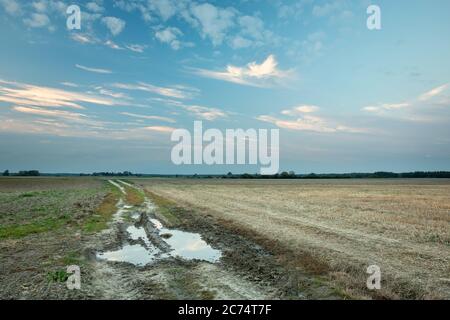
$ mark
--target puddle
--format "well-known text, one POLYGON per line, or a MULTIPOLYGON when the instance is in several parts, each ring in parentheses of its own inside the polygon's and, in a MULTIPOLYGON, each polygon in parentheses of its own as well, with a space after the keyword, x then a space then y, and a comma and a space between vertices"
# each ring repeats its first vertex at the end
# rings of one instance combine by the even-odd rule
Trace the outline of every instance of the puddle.
POLYGON ((97 258, 101 260, 105 260, 117 262, 127 262, 133 264, 137 266, 144 266, 154 261, 156 257, 160 252, 155 248, 155 252, 151 252, 150 248, 146 248, 138 243, 134 245, 126 245, 122 248, 118 250, 114 251, 110 251, 103 253, 97 254, 97 258))
POLYGON ((163 229, 163 225, 162 224, 159 220, 155 219, 150 219, 150 220, 156 229, 161 230, 163 229))
POLYGON ((140 214, 136 212, 134 212, 131 214, 131 218, 134 220, 138 220, 140 216, 140 214))
POLYGON ((131 226, 127 228, 127 232, 129 233, 131 239, 136 241, 141 239, 145 242, 147 246, 152 246, 151 242, 150 242, 144 229, 145 228, 139 227, 131 226))
POLYGON ((171 255, 183 258, 188 260, 197 259, 211 262, 213 263, 218 261, 221 257, 221 252, 212 248, 202 239, 200 234, 186 232, 178 230, 165 228, 159 220, 155 219, 150 219, 151 222, 158 231, 160 235, 167 235, 167 237, 163 237, 165 242, 172 248, 171 255))
POLYGON ((221 257, 221 251, 214 249, 210 246, 203 240, 199 234, 185 232, 177 230, 172 230, 161 228, 161 234, 168 234, 173 235, 169 238, 163 240, 174 250, 170 252, 170 255, 182 258, 187 260, 191 260, 195 259, 207 261, 213 263, 218 261, 221 257))
POLYGON ((157 237, 157 241, 160 241, 163 245, 157 246, 151 240, 144 227, 132 225, 126 229, 130 240, 144 242, 139 244, 126 244, 121 249, 97 254, 97 259, 120 262, 127 262, 139 266, 144 266, 154 261, 171 257, 175 257, 190 260, 201 260, 213 263, 218 262, 222 255, 220 250, 214 249, 203 240, 200 234, 186 232, 174 229, 166 229, 158 219, 149 219, 154 227, 154 231, 151 236, 157 237))

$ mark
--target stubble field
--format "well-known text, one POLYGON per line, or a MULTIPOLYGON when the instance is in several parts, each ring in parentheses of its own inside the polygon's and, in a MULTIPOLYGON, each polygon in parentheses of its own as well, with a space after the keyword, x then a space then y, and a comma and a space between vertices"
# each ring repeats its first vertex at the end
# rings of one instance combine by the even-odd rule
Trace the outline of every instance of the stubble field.
POLYGON ((450 298, 450 180, 267 180, 161 180, 135 180, 143 187, 182 206, 190 207, 200 214, 209 215, 221 220, 223 225, 255 239, 276 253, 280 259, 291 268, 324 277, 350 297, 394 298, 419 299, 450 298), (368 291, 366 287, 368 265, 378 265, 382 273, 382 288, 378 291, 368 291))

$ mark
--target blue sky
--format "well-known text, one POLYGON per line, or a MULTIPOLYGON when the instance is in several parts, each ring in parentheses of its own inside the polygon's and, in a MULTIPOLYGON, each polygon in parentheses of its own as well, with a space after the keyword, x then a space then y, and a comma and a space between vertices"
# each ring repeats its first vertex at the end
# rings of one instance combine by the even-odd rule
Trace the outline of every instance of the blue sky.
POLYGON ((202 120, 205 127, 223 129, 280 128, 280 169, 302 173, 319 172, 450 170, 450 42, 448 36, 450 29, 450 2, 443 0, 428 1, 302 0, 293 1, 109 0, 76 1, 40 0, 29 1, 0 0, 0 170, 37 169, 46 172, 132 171, 150 173, 196 173, 257 172, 253 166, 174 166, 170 160, 170 133, 176 128, 192 129, 194 120, 202 120), (66 8, 72 4, 78 4, 82 11, 81 30, 66 30, 66 8), (372 3, 381 7, 382 30, 371 31, 366 28, 367 8, 372 3))

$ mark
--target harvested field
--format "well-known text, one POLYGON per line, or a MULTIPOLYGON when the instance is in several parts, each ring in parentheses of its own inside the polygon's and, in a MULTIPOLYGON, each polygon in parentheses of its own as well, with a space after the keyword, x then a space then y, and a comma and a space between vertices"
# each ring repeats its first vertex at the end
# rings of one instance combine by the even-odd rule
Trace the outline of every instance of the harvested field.
POLYGON ((63 177, 11 177, 5 178, 0 177, 0 192, 4 193, 11 192, 36 191, 51 190, 56 189, 60 190, 62 189, 66 190, 73 189, 77 190, 101 186, 102 180, 93 178, 63 177))
POLYGON ((446 180, 290 180, 283 181, 245 180, 222 180, 154 179, 134 181, 148 190, 185 208, 190 208, 199 214, 212 216, 225 226, 257 240, 271 250, 277 252, 286 265, 326 277, 332 283, 343 290, 347 296, 359 298, 410 298, 419 299, 450 298, 450 181, 446 180), (366 289, 366 267, 377 264, 382 270, 382 290, 373 292, 366 289))
POLYGON ((1 288, 0 299, 60 299, 81 298, 80 292, 68 291, 64 284, 49 280, 51 275, 63 272, 68 264, 83 264, 81 240, 82 231, 89 218, 97 214, 97 209, 102 203, 109 190, 103 181, 94 179, 62 178, 1 178, 0 183, 0 279, 1 288))
POLYGON ((97 178, 2 178, 0 186, 0 299, 322 299, 450 299, 449 261, 450 253, 450 180, 238 180, 190 179, 116 179, 108 180, 97 178), (63 281, 65 267, 74 264, 80 266, 82 275, 82 290, 69 291, 63 281), (382 273, 382 290, 369 291, 366 286, 368 265, 378 265, 382 273), (205 252, 214 256, 202 256, 205 252))

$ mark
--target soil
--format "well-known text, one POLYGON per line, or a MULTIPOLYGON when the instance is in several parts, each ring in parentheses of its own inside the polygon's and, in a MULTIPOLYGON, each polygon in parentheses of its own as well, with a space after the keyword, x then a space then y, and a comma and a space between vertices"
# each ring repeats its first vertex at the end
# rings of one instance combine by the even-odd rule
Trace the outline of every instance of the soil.
MULTIPOLYGON (((279 257, 244 235, 239 234, 224 226, 223 222, 211 216, 198 214, 190 209, 181 207, 173 207, 171 214, 177 218, 177 223, 170 222, 157 206, 153 211, 148 211, 150 199, 146 198, 146 203, 136 206, 125 203, 126 194, 122 194, 118 206, 118 212, 108 224, 107 229, 95 234, 88 234, 81 231, 79 226, 70 225, 48 232, 28 235, 19 239, 5 239, 0 242, 0 299, 196 299, 307 299, 311 298, 334 299, 342 297, 332 288, 318 281, 319 279, 295 270, 287 269, 279 257), (142 239, 131 239, 127 229, 131 226, 142 226, 152 218, 160 220, 170 230, 175 230, 196 233, 212 248, 221 252, 221 259, 213 263, 202 260, 188 260, 175 256, 169 256, 155 260, 148 264, 139 266, 126 262, 118 262, 99 259, 99 253, 117 250, 128 244, 145 244, 142 239), (79 265, 81 270, 81 290, 69 290, 64 282, 51 281, 48 275, 58 270, 64 270, 69 265, 79 265)), ((85 216, 93 213, 94 208, 99 205, 104 194, 99 191, 98 196, 83 198, 70 204, 74 212, 85 212, 85 216)), ((148 238, 154 246, 161 248, 172 236, 171 232, 156 233, 146 229, 148 238)), ((118 180, 113 182, 129 187, 128 183, 118 180)))

